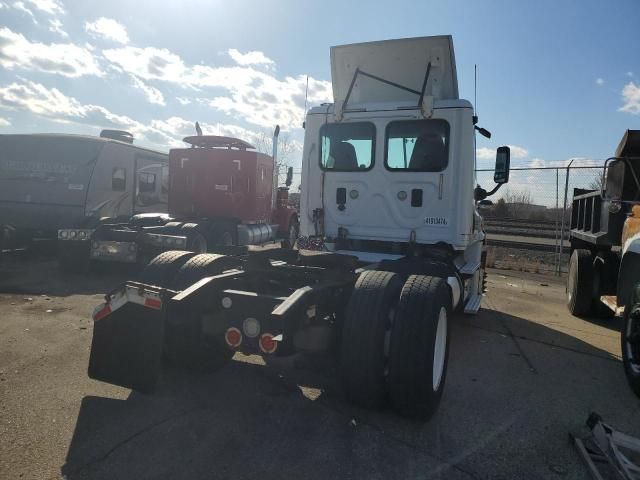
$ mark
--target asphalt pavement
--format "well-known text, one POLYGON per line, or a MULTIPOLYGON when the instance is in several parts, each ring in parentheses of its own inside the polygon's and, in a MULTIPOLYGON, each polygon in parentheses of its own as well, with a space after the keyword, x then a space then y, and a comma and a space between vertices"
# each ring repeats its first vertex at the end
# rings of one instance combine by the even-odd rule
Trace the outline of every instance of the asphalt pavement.
POLYGON ((438 413, 426 424, 400 418, 390 411, 366 411, 347 404, 339 384, 339 366, 331 356, 271 360, 237 355, 232 363, 212 375, 167 370, 156 395, 147 396, 89 379, 86 372, 92 330, 91 313, 105 292, 136 272, 109 271, 87 276, 60 273, 53 261, 23 259, 0 266, 0 479, 254 479, 313 478, 382 479, 583 479, 588 475, 567 435, 581 429, 590 412, 597 411, 609 424, 629 434, 640 436, 640 401, 628 389, 620 360, 619 321, 571 318, 564 305, 564 285, 556 277, 494 270, 489 273, 488 292, 479 315, 454 318, 445 392, 438 413))

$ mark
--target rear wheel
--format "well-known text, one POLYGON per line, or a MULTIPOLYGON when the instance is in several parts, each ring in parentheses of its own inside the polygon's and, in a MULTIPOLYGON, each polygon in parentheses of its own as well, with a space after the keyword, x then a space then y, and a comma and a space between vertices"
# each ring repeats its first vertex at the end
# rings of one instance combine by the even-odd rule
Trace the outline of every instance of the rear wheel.
POLYGON ((180 267, 171 284, 171 288, 178 290, 182 290, 190 286, 205 277, 222 273, 223 271, 237 266, 238 261, 232 257, 220 255, 204 253, 193 256, 180 267))
POLYGON ((180 229, 180 234, 187 236, 187 249, 197 254, 206 253, 208 250, 208 244, 207 239, 203 233, 202 233, 199 225, 194 223, 184 223, 180 229))
POLYGON ((438 277, 412 275, 407 280, 402 289, 392 329, 389 362, 389 382, 390 400, 395 410, 402 415, 423 420, 430 418, 438 407, 445 383, 448 356, 451 303, 451 295, 446 281, 438 277))
POLYGON ((632 297, 625 308, 623 328, 621 334, 621 346, 624 368, 627 379, 634 393, 640 397, 640 284, 635 287, 632 297))
POLYGON ((215 225, 212 230, 211 235, 214 245, 225 246, 232 246, 236 244, 236 226, 230 223, 220 223, 222 224, 215 225))
POLYGON ((161 253, 151 260, 141 273, 141 282, 165 288, 169 288, 174 277, 178 271, 190 258, 194 256, 194 253, 185 251, 176 251, 174 250, 161 253))
POLYGON ((593 257, 590 251, 585 249, 575 249, 572 254, 570 260, 566 291, 567 295, 567 305, 570 312, 576 316, 588 315, 592 311, 593 295, 593 257))
POLYGON ((394 273, 382 271, 366 271, 359 276, 347 307, 345 322, 342 336, 341 359, 344 388, 348 399, 355 404, 366 407, 381 407, 386 403, 387 397, 386 377, 387 369, 388 339, 399 293, 402 287, 402 278, 394 273))

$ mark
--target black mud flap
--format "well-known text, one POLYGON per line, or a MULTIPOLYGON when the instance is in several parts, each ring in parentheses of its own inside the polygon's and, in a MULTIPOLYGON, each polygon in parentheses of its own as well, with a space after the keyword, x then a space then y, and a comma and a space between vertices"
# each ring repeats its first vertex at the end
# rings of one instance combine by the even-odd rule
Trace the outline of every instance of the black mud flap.
POLYGON ((164 329, 164 308, 160 310, 143 306, 136 303, 128 302, 107 316, 95 321, 88 370, 88 377, 145 393, 153 393, 162 367, 162 360, 164 329))

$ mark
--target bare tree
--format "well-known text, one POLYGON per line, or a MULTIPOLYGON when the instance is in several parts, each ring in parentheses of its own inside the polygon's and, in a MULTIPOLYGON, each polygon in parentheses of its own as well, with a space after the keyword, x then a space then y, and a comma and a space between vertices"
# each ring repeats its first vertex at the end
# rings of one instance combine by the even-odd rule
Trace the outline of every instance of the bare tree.
MULTIPOLYGON (((279 136, 278 141, 278 166, 283 167, 289 166, 292 160, 291 158, 294 150, 294 146, 288 134, 284 133, 279 136)), ((268 155, 272 155, 273 145, 273 138, 261 131, 256 141, 256 149, 260 152, 268 155)))
POLYGON ((589 184, 589 188, 593 190, 598 190, 599 192, 602 188, 603 184, 603 178, 602 173, 597 173, 589 184))
POLYGON ((507 189, 504 193, 502 197, 505 201, 511 217, 520 218, 524 217, 532 212, 531 206, 534 205, 532 194, 528 189, 518 190, 511 190, 507 189))
MULTIPOLYGON (((277 164, 275 166, 278 172, 279 184, 283 184, 286 177, 287 169, 292 163, 292 159, 295 147, 288 134, 284 133, 279 136, 278 141, 277 164)), ((273 138, 262 132, 261 132, 256 141, 256 149, 260 152, 271 156, 273 149, 273 138)))

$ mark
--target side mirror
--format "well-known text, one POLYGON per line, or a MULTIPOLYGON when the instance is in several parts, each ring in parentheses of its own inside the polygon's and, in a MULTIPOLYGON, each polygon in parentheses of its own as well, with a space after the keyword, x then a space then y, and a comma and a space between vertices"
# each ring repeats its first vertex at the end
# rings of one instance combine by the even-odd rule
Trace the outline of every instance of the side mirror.
POLYGON ((496 156, 496 160, 494 174, 494 182, 498 184, 502 184, 507 183, 509 179, 510 165, 510 148, 507 146, 502 146, 497 149, 496 156))
POLYGON ((482 199, 484 200, 479 201, 478 205, 484 207, 488 207, 493 206, 493 202, 492 201, 487 199, 482 199))
POLYGON ((285 184, 288 188, 292 183, 293 175, 293 167, 288 167, 287 172, 285 184))

